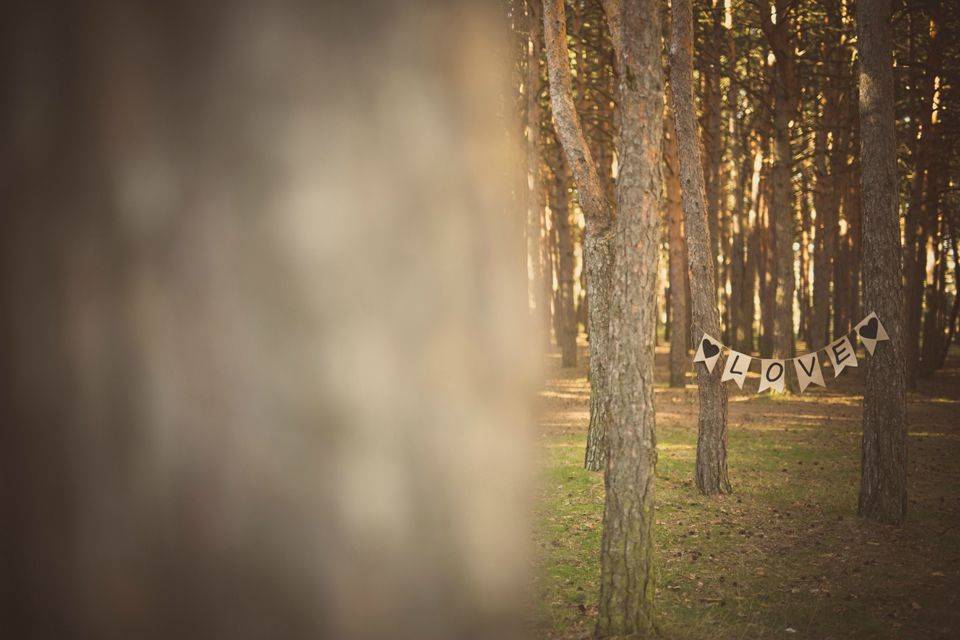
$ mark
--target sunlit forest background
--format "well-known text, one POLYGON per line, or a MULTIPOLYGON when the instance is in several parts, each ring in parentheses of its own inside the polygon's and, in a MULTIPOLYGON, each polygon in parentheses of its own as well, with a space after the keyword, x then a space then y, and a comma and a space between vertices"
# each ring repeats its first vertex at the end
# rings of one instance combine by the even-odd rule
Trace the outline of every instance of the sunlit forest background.
MULTIPOLYGON (((657 583, 654 597, 663 635, 672 638, 949 638, 957 635, 960 502, 954 487, 960 443, 960 352, 957 348, 960 217, 960 4, 934 1, 893 2, 891 18, 897 209, 902 251, 902 290, 890 290, 902 306, 910 516, 899 528, 878 528, 856 517, 865 364, 803 394, 758 395, 755 369, 742 391, 727 382, 730 404, 723 441, 730 468, 713 498, 699 494, 703 409, 698 436, 697 380, 691 360, 703 328, 695 330, 679 157, 669 72, 660 165, 662 179, 656 307, 655 394, 658 461, 654 542, 657 583)), ((822 349, 874 310, 864 305, 864 216, 858 70, 857 2, 716 0, 692 3, 693 104, 704 185, 709 263, 714 275, 719 340, 732 349, 761 358, 790 357, 822 349)), ((590 214, 560 136, 544 22, 543 3, 518 0, 509 4, 515 47, 514 111, 519 115, 526 181, 519 200, 526 212, 524 234, 530 314, 542 334, 549 381, 541 395, 542 484, 537 511, 539 633, 550 638, 590 638, 603 607, 599 562, 605 522, 602 454, 590 453, 599 421, 588 293, 590 214)), ((608 20, 601 0, 563 1, 571 97, 607 201, 617 203, 620 82, 608 20)), ((662 4, 665 70, 671 65, 670 6, 662 4)))
MULTIPOLYGON (((694 3, 695 88, 711 247, 714 258, 723 343, 746 352, 770 357, 773 347, 777 261, 787 255, 792 299, 792 340, 817 350, 869 312, 861 303, 861 232, 855 3, 839 1, 786 2, 719 0, 694 3), (779 183, 774 176, 780 166, 789 171, 789 183, 779 183), (775 231, 779 216, 789 221, 785 238, 775 231)), ((960 12, 953 2, 897 2, 892 20, 900 212, 902 217, 908 383, 912 387, 942 368, 957 330, 958 228, 958 128, 960 124, 960 12)), ((585 271, 582 263, 583 215, 553 127, 538 7, 520 2, 512 7, 518 51, 516 109, 523 114, 527 146, 528 212, 526 231, 530 306, 567 367, 576 364, 575 340, 586 332, 585 271)), ((567 1, 566 21, 576 109, 611 200, 616 172, 616 83, 610 38, 600 2, 567 1)), ((668 121, 663 154, 663 237, 658 296, 658 337, 668 343, 674 330, 687 337, 689 318, 673 318, 671 299, 689 297, 686 269, 670 270, 684 252, 677 151, 668 121)))

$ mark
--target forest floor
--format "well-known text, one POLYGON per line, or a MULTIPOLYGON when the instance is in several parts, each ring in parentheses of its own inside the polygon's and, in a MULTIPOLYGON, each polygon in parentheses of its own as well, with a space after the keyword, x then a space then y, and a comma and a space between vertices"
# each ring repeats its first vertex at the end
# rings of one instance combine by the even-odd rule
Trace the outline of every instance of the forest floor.
MULTIPOLYGON (((716 497, 700 496, 693 480, 697 424, 697 395, 692 376, 684 390, 668 388, 666 347, 657 347, 656 424, 659 456, 655 490, 656 611, 664 638, 725 640, 732 638, 960 638, 960 353, 953 352, 946 368, 908 395, 909 463, 909 517, 901 527, 868 523, 857 517, 863 368, 847 370, 835 381, 827 368, 827 388, 812 387, 803 395, 774 396, 739 390, 730 382, 728 461, 733 494, 716 497)), ((588 415, 588 389, 584 350, 577 369, 560 369, 558 356, 549 357, 546 383, 540 397, 539 446, 541 465, 535 536, 538 555, 536 625, 539 637, 555 639, 591 638, 597 611, 603 484, 602 474, 585 471, 582 466, 588 415)), ((746 386, 756 390, 756 372, 746 386)))

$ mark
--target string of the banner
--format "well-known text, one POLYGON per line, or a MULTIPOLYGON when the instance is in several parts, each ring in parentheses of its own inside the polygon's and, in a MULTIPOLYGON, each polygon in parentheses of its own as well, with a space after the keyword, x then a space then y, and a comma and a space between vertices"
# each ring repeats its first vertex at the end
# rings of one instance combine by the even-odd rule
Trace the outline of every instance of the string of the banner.
MULTIPOLYGON (((872 319, 876 313, 870 313, 839 338, 835 338, 833 341, 822 347, 813 351, 810 351, 801 356, 797 356, 785 358, 766 358, 766 360, 776 360, 786 362, 801 360, 815 354, 820 361, 819 353, 826 352, 829 347, 838 343, 845 339, 850 340, 852 336, 860 340, 851 340, 851 345, 856 349, 856 342, 864 343, 864 337, 859 333, 858 329, 872 319)), ((704 331, 700 330, 702 334, 701 343, 706 337, 710 338, 711 344, 715 344, 722 352, 725 350, 728 356, 733 353, 742 353, 726 345, 704 331)), ((747 354, 742 354, 748 356, 751 360, 747 368, 748 372, 754 360, 758 361, 762 370, 762 362, 765 358, 758 357, 747 354)), ((827 361, 833 369, 833 361, 828 357, 827 361)))
MULTIPOLYGON (((798 356, 786 358, 768 358, 788 362, 798 360, 817 353, 818 359, 821 352, 826 353, 829 346, 838 342, 844 338, 850 339, 852 337, 858 337, 856 329, 852 329, 827 345, 813 351, 808 352, 802 356, 798 356)), ((716 344, 721 350, 721 354, 725 351, 727 355, 734 353, 742 353, 716 340, 716 344)), ((750 356, 750 363, 747 369, 749 371, 755 361, 759 363, 765 358, 748 354, 744 354, 750 356)), ((832 361, 827 357, 826 362, 832 367, 832 361)), ((851 340, 852 345, 855 342, 851 340)))

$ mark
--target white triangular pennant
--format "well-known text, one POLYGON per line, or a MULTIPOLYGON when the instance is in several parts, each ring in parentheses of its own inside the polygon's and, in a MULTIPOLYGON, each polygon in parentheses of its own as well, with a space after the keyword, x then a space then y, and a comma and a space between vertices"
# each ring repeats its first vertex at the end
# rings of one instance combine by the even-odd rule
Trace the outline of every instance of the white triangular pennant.
POLYGON ((721 348, 721 343, 705 333, 698 346, 694 359, 694 363, 699 362, 703 362, 707 368, 711 373, 719 357, 721 348))
POLYGON ((731 350, 727 358, 721 378, 721 382, 733 379, 741 390, 743 388, 744 380, 752 358, 748 355, 731 350))
POLYGON ((825 387, 825 382, 819 362, 818 354, 816 352, 797 357, 793 360, 798 378, 800 394, 812 383, 820 386, 825 387))
POLYGON ((761 359, 761 375, 758 393, 763 391, 769 388, 777 392, 783 392, 785 388, 786 369, 784 360, 772 359, 761 359))
POLYGON ((855 330, 860 340, 868 352, 873 355, 875 347, 877 342, 889 340, 889 337, 875 312, 872 312, 855 326, 855 330))
POLYGON ((835 371, 835 378, 846 368, 858 366, 856 354, 853 345, 848 337, 844 336, 830 344, 826 349, 831 362, 835 371))

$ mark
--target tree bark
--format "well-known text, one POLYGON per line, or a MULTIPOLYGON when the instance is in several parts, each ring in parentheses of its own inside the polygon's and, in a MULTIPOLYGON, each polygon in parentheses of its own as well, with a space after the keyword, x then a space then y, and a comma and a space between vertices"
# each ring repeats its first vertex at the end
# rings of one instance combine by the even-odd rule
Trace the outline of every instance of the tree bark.
MULTIPOLYGON (((828 89, 824 93, 823 119, 816 135, 816 175, 814 199, 816 214, 813 296, 813 308, 810 329, 811 348, 819 348, 829 342, 830 314, 830 287, 832 280, 838 228, 839 204, 837 180, 828 159, 829 151, 827 147, 828 134, 833 133, 836 141, 836 93, 828 89)), ((833 153, 840 153, 835 147, 833 153)))
POLYGON ((589 333, 589 372, 591 389, 590 420, 585 457, 585 468, 597 471, 603 468, 604 436, 608 428, 608 416, 611 391, 608 382, 609 356, 609 311, 613 272, 612 232, 613 210, 607 198, 589 146, 586 141, 573 99, 563 2, 559 0, 543 0, 543 18, 551 100, 555 127, 577 187, 580 204, 585 217, 584 264, 587 271, 587 293, 589 333))
MULTIPOLYGON (((720 333, 714 263, 708 224, 704 181, 696 123, 692 68, 693 20, 690 0, 675 0, 672 4, 672 24, 670 50, 670 100, 675 119, 680 169, 691 295, 693 344, 697 345, 705 332, 717 338, 720 333)), ((727 392, 720 380, 719 368, 710 373, 702 362, 696 365, 699 398, 698 440, 695 477, 699 490, 705 494, 726 493, 731 490, 727 473, 726 443, 727 439, 727 392)))
MULTIPOLYGON (((771 176, 771 214, 776 242, 775 270, 776 274, 774 332, 772 344, 774 357, 789 358, 794 355, 794 326, 793 319, 795 292, 794 260, 795 252, 793 248, 795 220, 791 176, 793 161, 790 138, 792 121, 796 118, 799 101, 799 87, 796 75, 796 62, 794 57, 790 0, 776 0, 776 24, 770 20, 770 0, 763 4, 761 24, 775 58, 772 88, 774 100, 773 157, 771 176)), ((795 390, 796 378, 788 377, 791 390, 795 390)))
POLYGON ((556 163, 553 169, 553 179, 551 199, 551 214, 558 238, 557 246, 558 254, 558 270, 557 313, 559 317, 558 341, 561 351, 561 363, 563 367, 575 367, 577 363, 577 325, 574 295, 574 272, 575 264, 573 231, 570 219, 568 184, 568 172, 561 153, 557 153, 556 163))
POLYGON ((925 205, 925 193, 928 188, 930 166, 936 151, 934 94, 936 90, 935 80, 941 73, 945 45, 941 40, 945 35, 939 0, 932 0, 926 8, 929 13, 930 24, 928 30, 930 41, 922 76, 915 79, 916 107, 913 117, 919 128, 919 135, 915 145, 914 165, 904 229, 904 251, 903 274, 905 279, 904 356, 906 360, 906 377, 908 389, 916 389, 919 370, 921 325, 926 262, 926 251, 927 221, 924 215, 925 205))
POLYGON ((906 466, 907 454, 905 415, 905 374, 903 356, 902 327, 904 309, 901 292, 901 251, 898 204, 890 0, 862 0, 857 12, 860 99, 861 171, 864 222, 863 229, 864 300, 867 307, 879 315, 890 337, 889 343, 879 343, 873 357, 866 359, 859 513, 867 519, 898 524, 905 517, 907 506, 906 466))
POLYGON ((609 22, 619 80, 618 95, 620 134, 618 145, 619 170, 617 181, 618 214, 615 239, 615 274, 609 332, 614 344, 610 384, 613 390, 612 417, 607 435, 605 478, 606 494, 601 545, 600 596, 596 638, 634 636, 645 637, 654 631, 653 611, 654 583, 652 537, 656 448, 654 410, 654 348, 658 260, 661 235, 660 204, 663 121, 662 40, 659 8, 654 0, 605 0, 604 7, 609 22))
POLYGON ((669 383, 671 387, 681 387, 685 385, 686 373, 690 367, 690 360, 688 351, 689 337, 686 278, 687 249, 683 229, 683 213, 681 197, 680 173, 675 124, 671 113, 665 119, 664 159, 666 208, 667 216, 669 256, 669 303, 671 324, 670 328, 669 383))

